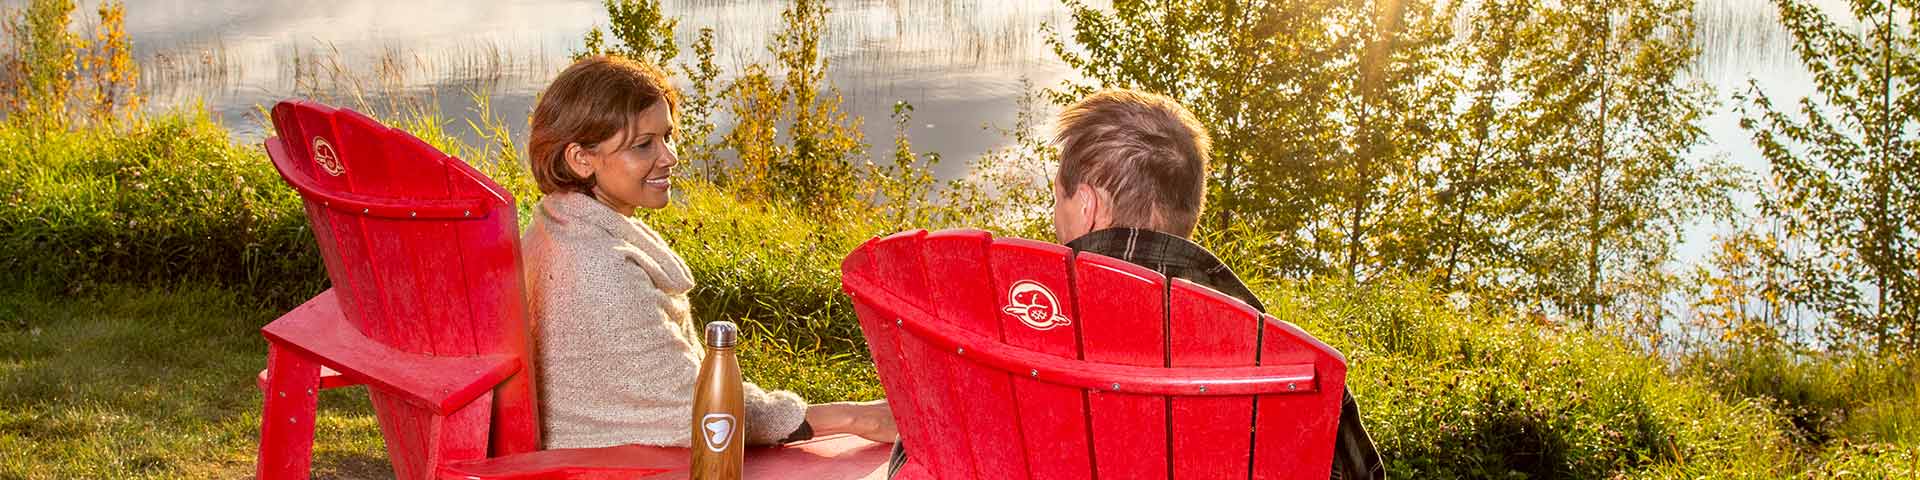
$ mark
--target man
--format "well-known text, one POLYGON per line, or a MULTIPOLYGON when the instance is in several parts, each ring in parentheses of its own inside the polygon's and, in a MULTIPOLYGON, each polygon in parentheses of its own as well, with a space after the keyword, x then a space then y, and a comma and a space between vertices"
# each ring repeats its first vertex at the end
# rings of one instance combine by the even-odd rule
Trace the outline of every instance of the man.
MULTIPOLYGON (((1129 90, 1102 90, 1068 107, 1058 118, 1055 141, 1062 158, 1055 176, 1053 219, 1057 239, 1073 250, 1101 254, 1151 269, 1171 278, 1180 278, 1214 289, 1264 312, 1264 306, 1232 271, 1213 254, 1189 240, 1204 206, 1205 178, 1210 140, 1203 126, 1187 109, 1165 96, 1129 90)), ((1360 420, 1357 404, 1349 392, 1343 400, 1331 479, 1385 479, 1384 464, 1360 420)), ((905 461, 905 445, 896 443, 889 478, 905 461)))
MULTIPOLYGON (((1053 219, 1057 238, 1071 249, 1112 257, 1214 289, 1264 312, 1264 307, 1239 278, 1212 253, 1189 240, 1204 206, 1205 179, 1210 141, 1206 130, 1188 110, 1166 96, 1128 90, 1103 90, 1068 107, 1057 121, 1055 142, 1062 158, 1055 178, 1053 219)), ((1360 420, 1357 404, 1349 392, 1343 401, 1331 478, 1385 478, 1384 464, 1360 420)))

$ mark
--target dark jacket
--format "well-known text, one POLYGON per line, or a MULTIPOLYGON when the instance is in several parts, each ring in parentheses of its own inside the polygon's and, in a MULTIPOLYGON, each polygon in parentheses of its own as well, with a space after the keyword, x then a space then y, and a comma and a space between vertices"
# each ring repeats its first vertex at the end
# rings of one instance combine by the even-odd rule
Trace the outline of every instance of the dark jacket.
MULTIPOLYGON (((1180 278, 1205 286, 1242 301, 1265 313, 1264 306, 1229 268, 1209 251, 1185 238, 1145 229, 1111 228, 1090 233, 1068 243, 1068 247, 1076 251, 1090 252, 1126 261, 1155 271, 1169 278, 1180 278)), ((1385 479, 1385 469, 1382 459, 1361 421, 1359 407, 1350 392, 1345 395, 1335 445, 1335 455, 1331 479, 1385 479)))

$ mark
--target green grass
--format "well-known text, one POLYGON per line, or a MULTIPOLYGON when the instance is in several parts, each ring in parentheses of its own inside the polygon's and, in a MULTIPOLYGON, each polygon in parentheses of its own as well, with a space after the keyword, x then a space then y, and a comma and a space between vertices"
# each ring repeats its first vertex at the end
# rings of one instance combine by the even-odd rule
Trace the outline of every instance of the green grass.
MULTIPOLYGON (((0 478, 233 478, 251 474, 260 400, 252 379, 264 362, 264 342, 256 329, 275 316, 273 311, 250 306, 236 293, 208 288, 153 289, 106 286, 80 297, 52 299, 18 291, 0 293, 0 312, 24 322, 0 331, 0 452, 0 478)), ((384 464, 379 434, 364 396, 355 391, 331 391, 322 396, 316 473, 323 475, 373 471, 366 466, 384 464)))
MULTIPOLYGON (((265 343, 257 329, 279 314, 277 310, 253 306, 242 294, 209 287, 150 288, 106 285, 78 297, 52 298, 19 290, 0 292, 0 314, 23 321, 0 330, 0 452, 0 478, 236 478, 251 475, 261 403, 253 379, 265 362, 265 343)), ((743 349, 743 368, 749 378, 773 388, 792 389, 815 401, 882 397, 868 362, 819 354, 796 353, 750 337, 743 349)), ((323 392, 314 463, 316 478, 382 478, 390 476, 379 431, 362 386, 323 392)))

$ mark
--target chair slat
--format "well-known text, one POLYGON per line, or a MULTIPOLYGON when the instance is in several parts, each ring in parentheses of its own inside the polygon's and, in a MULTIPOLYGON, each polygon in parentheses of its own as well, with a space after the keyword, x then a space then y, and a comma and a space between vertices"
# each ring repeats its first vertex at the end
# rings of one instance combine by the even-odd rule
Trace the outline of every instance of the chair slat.
MULTIPOLYGON (((332 227, 331 213, 322 203, 303 198, 303 208, 311 226, 328 276, 337 293, 353 291, 352 280, 341 257, 340 241, 332 227)), ((284 102, 275 107, 273 121, 281 132, 291 132, 280 137, 269 138, 265 143, 269 156, 278 168, 290 168, 297 169, 306 157, 294 145, 293 139, 285 135, 299 136, 302 127, 294 119, 295 103, 284 102), (283 167, 278 165, 282 160, 290 164, 283 167)), ((359 311, 353 306, 347 308, 359 311)))
POLYGON ((345 176, 344 165, 330 163, 338 160, 338 133, 333 121, 340 110, 322 105, 304 102, 282 102, 274 108, 273 120, 279 135, 296 161, 292 166, 322 187, 344 191, 351 191, 351 178, 345 176), (322 166, 324 164, 334 165, 341 168, 331 170, 322 166))
MULTIPOLYGON (((479 351, 505 353, 531 359, 532 348, 531 327, 524 295, 524 279, 519 268, 519 242, 515 203, 511 197, 462 161, 449 162, 452 195, 458 197, 488 199, 489 211, 472 213, 477 220, 454 223, 454 234, 463 254, 470 319, 466 320, 479 351)), ((536 451, 541 448, 537 390, 535 369, 527 368, 501 385, 494 393, 496 412, 493 421, 491 448, 494 456, 536 451)))
MULTIPOLYGON (((935 349, 925 341, 910 335, 898 337, 901 358, 910 365, 914 365, 916 378, 910 387, 908 395, 918 399, 914 407, 919 415, 942 415, 964 400, 951 389, 952 372, 960 364, 953 352, 935 349)), ((925 230, 914 230, 883 238, 872 245, 876 269, 874 273, 889 279, 900 287, 896 292, 914 308, 925 309, 931 303, 930 282, 925 270, 923 258, 925 230)), ((941 446, 915 453, 926 458, 934 469, 954 478, 973 478, 972 456, 967 443, 958 440, 964 437, 964 430, 953 422, 933 422, 925 425, 924 437, 915 441, 941 446)))
MULTIPOLYGON (((919 405, 920 399, 914 396, 916 379, 902 355, 899 344, 903 335, 891 320, 895 315, 883 311, 880 306, 857 298, 852 304, 856 314, 860 317, 863 335, 867 340, 870 353, 875 359, 877 374, 887 395, 890 409, 896 419, 909 419, 923 411, 919 405)), ((923 422, 907 420, 896 422, 902 440, 910 442, 933 438, 924 432, 923 422)))
MULTIPOLYGON (((384 303, 377 300, 381 291, 373 271, 365 265, 370 256, 366 233, 360 218, 333 206, 307 199, 310 213, 309 219, 317 232, 324 230, 329 233, 327 240, 318 244, 324 256, 336 259, 329 266, 329 273, 349 322, 369 338, 390 337, 390 328, 381 320, 388 317, 384 303), (314 215, 316 209, 323 213, 314 215)), ((311 177, 317 185, 352 192, 355 187, 352 177, 347 175, 349 158, 340 156, 341 136, 336 127, 337 109, 304 102, 283 102, 276 107, 276 123, 292 126, 293 133, 281 132, 283 141, 292 157, 290 167, 311 177), (328 158, 327 162, 337 162, 339 175, 322 167, 319 158, 328 158), (324 152, 316 158, 315 151, 324 152)))
POLYGON ((401 397, 376 390, 369 390, 371 400, 382 431, 382 435, 390 460, 394 467, 395 478, 400 480, 423 479, 432 472, 437 459, 431 447, 433 442, 431 437, 437 433, 435 427, 436 420, 430 411, 408 403, 401 397))
MULTIPOLYGON (((875 360, 877 372, 889 399, 889 405, 896 419, 931 418, 937 417, 915 417, 929 411, 921 405, 925 401, 917 394, 920 390, 919 379, 910 368, 912 364, 905 361, 900 344, 904 336, 895 322, 897 315, 889 312, 902 306, 879 303, 875 299, 855 296, 853 304, 871 353, 875 360)), ((884 273, 877 270, 882 264, 876 240, 867 243, 843 262, 843 275, 850 277, 885 278, 884 273)), ((925 426, 926 422, 908 420, 896 422, 902 439, 909 444, 917 442, 933 442, 934 437, 925 426)), ((926 464, 937 457, 928 456, 914 459, 917 464, 926 464)))
MULTIPOLYGON (((1095 254, 1082 253, 1074 257, 1074 296, 1085 357, 1088 361, 1124 365, 1166 367, 1166 285, 1163 275, 1129 263, 1095 254)), ((1116 383, 1113 388, 1088 392, 1089 413, 1097 477, 1107 479, 1166 478, 1169 474, 1168 399, 1162 396, 1129 394, 1125 385, 1116 383)))
MULTIPOLYGON (((1006 344, 1068 360, 1077 360, 1080 354, 1072 317, 1067 265, 1068 249, 1057 245, 1017 239, 1004 239, 994 242, 990 256, 997 304, 1004 306, 1000 315, 1006 344)), ((1043 379, 1019 378, 1017 374, 1013 384, 1030 478, 1065 479, 1092 478, 1092 461, 1086 417, 1086 397, 1083 390, 1045 383, 1043 379)))
MULTIPOLYGON (((1256 311, 1241 302, 1183 279, 1175 279, 1169 293, 1171 362, 1175 367, 1238 367, 1255 365, 1258 346, 1257 334, 1261 321, 1256 311)), ((1213 397, 1209 398, 1174 398, 1172 402, 1174 465, 1173 470, 1175 479, 1244 478, 1250 467, 1250 446, 1254 407, 1253 397, 1213 397)))
MULTIPOLYGON (((924 257, 929 275, 940 288, 932 289, 930 311, 939 318, 961 329, 994 339, 1001 339, 1000 306, 996 304, 991 272, 987 260, 993 240, 985 231, 947 231, 928 235, 924 243, 924 257)), ((966 400, 955 403, 953 416, 960 424, 977 478, 984 480, 998 477, 992 472, 1025 472, 1028 468, 1020 434, 1018 415, 1011 379, 1007 373, 968 362, 961 362, 949 372, 952 390, 966 400)))
POLYGON ((1293 479, 1324 478, 1332 465, 1333 447, 1344 390, 1346 370, 1345 362, 1335 352, 1292 325, 1269 316, 1262 316, 1260 364, 1267 365, 1306 362, 1315 363, 1318 388, 1309 393, 1291 394, 1284 393, 1263 395, 1258 398, 1253 445, 1253 479, 1293 479))
POLYGON ((493 420, 494 394, 490 392, 478 398, 474 402, 452 414, 441 418, 438 425, 433 426, 438 430, 438 445, 431 450, 437 452, 439 457, 427 465, 430 470, 438 470, 437 466, 453 462, 477 460, 487 458, 489 451, 489 436, 485 434, 493 420))
MULTIPOLYGON (((458 331, 445 321, 453 305, 447 297, 461 295, 460 288, 449 283, 446 272, 459 272, 457 262, 448 262, 451 233, 421 222, 364 216, 359 218, 368 247, 363 265, 374 272, 374 283, 385 317, 378 320, 382 326, 375 329, 374 339, 403 351, 441 355, 471 354, 471 344, 459 349, 454 339, 440 340, 458 331)), ((443 199, 448 195, 443 168, 431 159, 416 158, 391 136, 387 128, 368 118, 350 111, 343 111, 336 116, 341 162, 346 165, 354 182, 354 193, 382 198, 443 199)))

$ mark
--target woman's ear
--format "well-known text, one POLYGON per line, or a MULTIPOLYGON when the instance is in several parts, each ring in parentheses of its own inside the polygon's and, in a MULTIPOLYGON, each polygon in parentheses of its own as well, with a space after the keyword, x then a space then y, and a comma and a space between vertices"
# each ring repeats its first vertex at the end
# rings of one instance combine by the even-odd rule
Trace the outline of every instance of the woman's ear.
POLYGON ((577 143, 569 143, 563 154, 567 168, 579 178, 583 179, 593 177, 594 169, 588 154, 588 149, 577 143))

